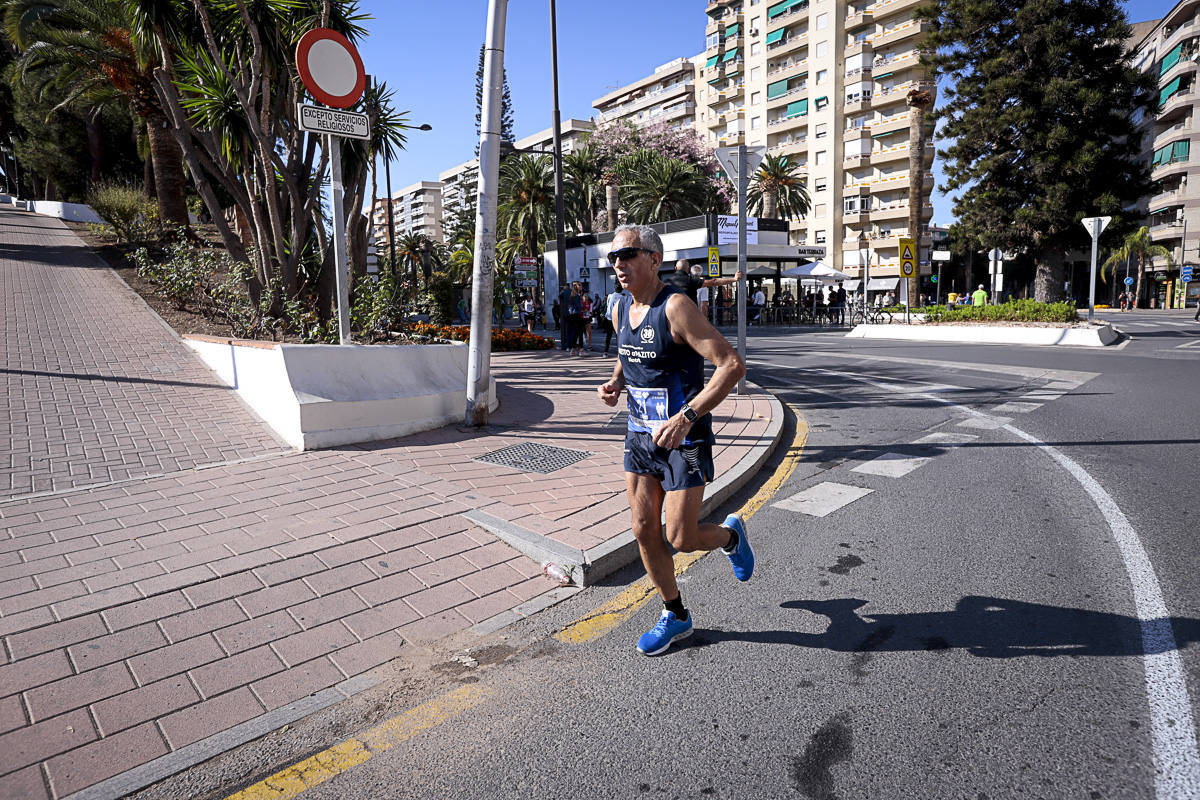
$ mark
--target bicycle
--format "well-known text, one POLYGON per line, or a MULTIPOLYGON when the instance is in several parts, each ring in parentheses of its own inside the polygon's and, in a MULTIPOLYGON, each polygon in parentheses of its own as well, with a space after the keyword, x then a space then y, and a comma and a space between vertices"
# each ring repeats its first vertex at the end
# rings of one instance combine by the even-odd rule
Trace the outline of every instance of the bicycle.
POLYGON ((861 307, 857 307, 851 312, 850 321, 852 326, 856 326, 860 324, 891 324, 893 320, 892 314, 882 308, 868 307, 865 313, 861 307))

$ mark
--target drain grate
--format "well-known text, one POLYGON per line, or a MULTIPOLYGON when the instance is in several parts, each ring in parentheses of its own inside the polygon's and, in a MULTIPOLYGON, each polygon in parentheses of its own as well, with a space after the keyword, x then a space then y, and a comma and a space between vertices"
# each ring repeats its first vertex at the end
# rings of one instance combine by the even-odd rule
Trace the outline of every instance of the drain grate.
POLYGON ((479 456, 475 461, 500 465, 528 472, 548 474, 576 463, 589 457, 593 453, 533 443, 521 443, 479 456))

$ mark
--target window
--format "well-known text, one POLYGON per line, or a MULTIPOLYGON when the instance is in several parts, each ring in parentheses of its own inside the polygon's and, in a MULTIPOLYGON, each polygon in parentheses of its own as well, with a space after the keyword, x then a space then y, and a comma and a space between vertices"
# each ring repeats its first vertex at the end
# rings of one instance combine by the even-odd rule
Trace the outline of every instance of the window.
POLYGON ((750 81, 758 81, 760 76, 761 68, 759 67, 753 67, 750 72, 750 81))
POLYGON ((859 213, 859 196, 844 197, 844 214, 855 214, 859 213))
POLYGON ((815 244, 822 244, 826 243, 826 232, 822 230, 815 233, 815 244))
POLYGON ((713 33, 708 36, 706 40, 706 48, 710 49, 718 46, 721 40, 721 36, 717 33, 713 33))
POLYGON ((829 101, 827 96, 823 96, 816 99, 814 103, 816 110, 821 110, 828 106, 829 101))
POLYGON ((815 25, 817 30, 822 30, 828 28, 829 18, 829 13, 822 13, 817 16, 815 25))
POLYGON ((827 158, 827 151, 818 151, 815 155, 815 165, 819 167, 825 165, 827 158))
POLYGON ((759 129, 761 121, 761 117, 751 117, 751 122, 750 129, 755 130, 759 129))
POLYGON ((756 42, 752 42, 750 48, 750 56, 757 56, 760 51, 760 43, 756 42))
POLYGON ((817 58, 825 58, 828 54, 829 46, 827 41, 816 43, 815 52, 817 58))
POLYGON ((826 191, 828 187, 827 179, 822 178, 815 179, 814 191, 821 192, 826 191))
POLYGON ((823 83, 828 77, 828 70, 827 69, 823 70, 819 70, 816 74, 816 84, 819 85, 823 83))
POLYGON ((761 92, 754 92, 751 94, 750 103, 752 105, 758 105, 761 101, 761 92))
POLYGON ((825 217, 827 210, 827 204, 816 204, 814 207, 814 217, 825 217))
POLYGON ((816 124, 815 131, 815 138, 821 138, 826 136, 828 131, 828 124, 824 123, 816 124))

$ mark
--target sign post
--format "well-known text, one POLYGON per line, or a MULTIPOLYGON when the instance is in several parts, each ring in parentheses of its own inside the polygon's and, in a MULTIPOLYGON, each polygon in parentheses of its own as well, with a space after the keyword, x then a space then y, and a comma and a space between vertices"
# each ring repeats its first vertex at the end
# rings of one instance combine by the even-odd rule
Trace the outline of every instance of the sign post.
POLYGON ((1101 233, 1111 220, 1110 216, 1083 218, 1081 222, 1091 237, 1091 263, 1089 289, 1089 300, 1088 323, 1094 323, 1095 290, 1097 263, 1098 240, 1101 233))
POLYGON ((938 262, 937 273, 935 281, 936 289, 935 305, 940 305, 941 285, 942 263, 950 260, 952 254, 947 250, 931 250, 931 260, 938 262))
POLYGON ((360 99, 365 88, 366 76, 362 61, 355 47, 342 34, 327 28, 316 28, 303 35, 296 46, 296 65, 303 83, 314 99, 334 109, 299 104, 297 117, 300 129, 324 134, 331 165, 331 188, 333 212, 335 277, 338 312, 339 341, 343 346, 352 343, 350 328, 349 281, 343 196, 343 184, 340 141, 342 137, 369 139, 369 121, 366 115, 336 110, 350 107, 360 99))
MULTIPOLYGON (((736 147, 717 148, 717 157, 729 177, 735 182, 738 192, 738 270, 742 277, 738 280, 738 353, 744 362, 746 358, 746 301, 747 281, 746 277, 747 243, 747 192, 749 175, 757 169, 766 153, 767 148, 762 146, 748 147, 743 144, 736 147)), ((738 393, 745 393, 745 382, 744 378, 738 382, 738 393)))
POLYGON ((909 298, 909 279, 916 275, 917 265, 917 251, 915 239, 911 237, 899 237, 898 241, 900 257, 899 261, 905 308, 905 318, 906 324, 910 322, 910 316, 911 298, 909 298))

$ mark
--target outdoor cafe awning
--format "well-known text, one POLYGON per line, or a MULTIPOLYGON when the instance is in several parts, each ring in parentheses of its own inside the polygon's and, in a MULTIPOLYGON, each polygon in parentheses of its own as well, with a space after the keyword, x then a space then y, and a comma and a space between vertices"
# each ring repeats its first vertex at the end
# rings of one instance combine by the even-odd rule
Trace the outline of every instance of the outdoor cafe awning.
POLYGON ((891 291, 896 289, 899 281, 899 277, 893 277, 889 278, 873 278, 868 282, 867 291, 891 291))
POLYGON ((852 292, 857 291, 861 284, 861 280, 854 279, 843 282, 843 288, 847 291, 852 292))
POLYGON ((783 277, 803 277, 814 278, 829 282, 848 279, 849 275, 832 268, 820 261, 815 261, 791 267, 783 271, 783 277))

